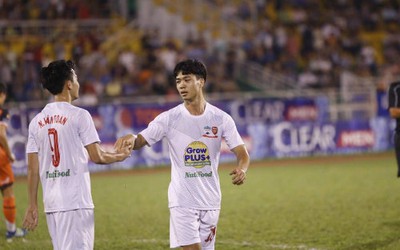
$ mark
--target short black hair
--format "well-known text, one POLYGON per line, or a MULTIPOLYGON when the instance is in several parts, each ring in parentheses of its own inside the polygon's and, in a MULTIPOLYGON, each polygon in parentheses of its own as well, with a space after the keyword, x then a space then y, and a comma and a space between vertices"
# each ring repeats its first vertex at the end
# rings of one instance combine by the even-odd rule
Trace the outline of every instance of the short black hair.
POLYGON ((7 86, 3 83, 0 82, 0 93, 8 94, 7 93, 7 86))
POLYGON ((68 60, 69 61, 63 60, 57 60, 50 63, 47 67, 43 67, 41 70, 41 78, 42 86, 50 92, 51 94, 56 95, 61 93, 67 80, 73 80, 73 74, 72 70, 75 69, 75 65, 72 61, 68 60))
POLYGON ((182 61, 178 63, 175 67, 174 72, 173 71, 175 79, 180 72, 184 75, 186 75, 191 74, 196 75, 197 78, 203 78, 205 82, 206 81, 207 75, 207 71, 206 67, 201 61, 194 59, 187 59, 189 60, 182 61))

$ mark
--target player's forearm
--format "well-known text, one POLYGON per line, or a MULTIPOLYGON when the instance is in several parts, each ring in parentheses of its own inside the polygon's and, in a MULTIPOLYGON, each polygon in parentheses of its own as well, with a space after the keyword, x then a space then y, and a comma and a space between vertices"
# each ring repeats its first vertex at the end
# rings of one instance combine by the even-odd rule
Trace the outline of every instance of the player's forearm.
POLYGON ((37 197, 38 191, 39 179, 38 174, 28 174, 28 202, 29 206, 37 206, 37 197))
POLYGON ((112 163, 121 161, 125 159, 124 154, 122 153, 113 152, 101 151, 99 155, 93 159, 92 160, 97 164, 110 164, 112 163))
POLYGON ((87 150, 91 161, 92 161, 97 164, 109 164, 123 160, 130 155, 130 150, 127 148, 119 149, 113 152, 109 151, 105 151, 100 145, 98 142, 87 145, 86 148, 87 150))
POLYGON ((241 169, 246 172, 248 170, 250 163, 250 158, 247 150, 245 146, 243 145, 239 145, 241 146, 238 146, 232 150, 235 155, 236 155, 237 161, 237 166, 241 169))
POLYGON ((37 198, 39 183, 40 180, 39 175, 39 171, 38 162, 36 158, 35 160, 35 156, 28 155, 28 171, 27 175, 28 179, 28 202, 29 206, 37 206, 37 198))
POLYGON ((248 154, 244 153, 240 155, 238 155, 237 160, 237 164, 239 168, 246 172, 247 172, 248 169, 250 164, 250 158, 248 154))
POLYGON ((250 158, 248 153, 247 150, 244 145, 240 145, 232 149, 232 150, 236 156, 237 160, 237 167, 229 174, 232 175, 232 183, 235 185, 242 185, 244 182, 246 178, 246 173, 249 167, 250 162, 250 158))

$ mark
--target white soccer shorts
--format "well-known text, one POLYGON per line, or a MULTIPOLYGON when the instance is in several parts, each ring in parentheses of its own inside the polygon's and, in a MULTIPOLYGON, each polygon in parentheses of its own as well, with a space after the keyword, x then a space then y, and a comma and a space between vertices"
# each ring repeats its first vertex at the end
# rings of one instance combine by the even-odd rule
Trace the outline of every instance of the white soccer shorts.
POLYGON ((203 250, 214 250, 215 246, 216 233, 220 210, 200 210, 181 207, 172 207, 170 210, 170 247, 173 248, 199 243, 201 244, 203 250))
POLYGON ((78 209, 76 210, 58 212, 46 213, 46 217, 48 228, 52 241, 54 250, 92 250, 94 247, 94 209, 78 209))

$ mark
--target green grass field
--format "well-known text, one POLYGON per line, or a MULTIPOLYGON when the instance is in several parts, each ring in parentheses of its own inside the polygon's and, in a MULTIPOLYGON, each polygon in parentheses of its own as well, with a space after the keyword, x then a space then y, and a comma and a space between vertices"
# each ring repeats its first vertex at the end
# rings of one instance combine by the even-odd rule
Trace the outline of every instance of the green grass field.
MULTIPOLYGON (((400 249, 400 179, 396 179, 396 166, 393 152, 387 153, 350 156, 321 157, 253 162, 245 185, 237 187, 230 184, 229 165, 224 165, 220 170, 223 198, 216 248, 221 250, 248 249, 312 249, 316 250, 329 249, 400 249)), ((92 191, 96 208, 95 213, 96 228, 95 249, 168 249, 169 213, 167 206, 167 189, 170 177, 168 169, 161 169, 92 174, 92 191)), ((38 228, 24 239, 16 239, 11 243, 6 243, 4 238, 0 237, 0 249, 51 249, 51 244, 46 225, 45 216, 41 213, 38 228)), ((27 203, 26 182, 24 178, 19 178, 15 185, 18 210, 18 225, 22 223, 23 214, 27 203)), ((5 234, 5 227, 0 225, 0 233, 5 234)))

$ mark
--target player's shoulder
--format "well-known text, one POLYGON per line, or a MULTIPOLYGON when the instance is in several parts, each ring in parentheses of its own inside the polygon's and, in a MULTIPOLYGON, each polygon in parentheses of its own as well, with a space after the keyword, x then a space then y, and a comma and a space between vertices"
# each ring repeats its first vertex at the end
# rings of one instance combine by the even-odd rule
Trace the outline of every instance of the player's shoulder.
POLYGON ((169 109, 169 110, 162 112, 164 113, 168 113, 172 114, 178 112, 180 112, 184 106, 182 102, 181 104, 177 105, 176 106, 169 109))
POLYGON ((166 110, 165 110, 160 113, 155 117, 153 121, 156 122, 168 123, 171 120, 173 120, 177 118, 177 114, 179 113, 177 106, 170 109, 166 110))
POLYGON ((60 105, 65 105, 65 109, 66 108, 75 112, 83 112, 87 111, 87 110, 78 106, 72 105, 74 104, 67 103, 63 103, 60 105))
POLYGON ((207 106, 208 112, 212 113, 214 115, 226 117, 230 117, 230 115, 225 111, 209 103, 207 103, 207 106))
POLYGON ((77 112, 88 115, 91 115, 90 112, 86 109, 79 107, 75 106, 71 106, 73 107, 72 109, 77 112))
POLYGON ((38 125, 38 121, 43 117, 42 112, 42 111, 40 112, 33 117, 29 123, 28 128, 30 129, 28 130, 36 129, 36 128, 38 125))
POLYGON ((44 116, 44 111, 46 108, 46 107, 39 111, 32 119, 31 118, 30 124, 34 123, 38 120, 43 118, 42 117, 44 116))
POLYGON ((83 108, 70 104, 69 105, 67 104, 65 108, 69 115, 74 114, 72 115, 77 115, 79 118, 83 116, 86 117, 91 117, 91 115, 89 111, 83 108))
POLYGON ((161 115, 167 116, 171 118, 175 118, 181 114, 183 112, 184 106, 183 104, 180 104, 170 109, 165 111, 160 114, 161 115))

